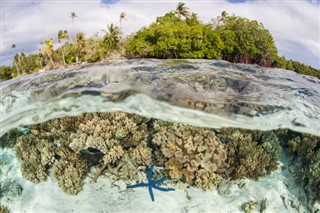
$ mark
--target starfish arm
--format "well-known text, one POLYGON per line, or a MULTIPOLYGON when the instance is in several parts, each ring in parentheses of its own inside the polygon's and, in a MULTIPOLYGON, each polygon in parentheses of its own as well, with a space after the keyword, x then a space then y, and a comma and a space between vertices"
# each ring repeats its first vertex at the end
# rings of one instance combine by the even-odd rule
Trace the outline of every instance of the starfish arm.
POLYGON ((163 192, 169 191, 173 191, 176 189, 172 188, 164 188, 154 185, 152 187, 160 191, 165 191, 163 192))
POLYGON ((127 188, 131 188, 144 187, 148 186, 148 184, 144 183, 139 183, 141 184, 130 185, 132 186, 127 186, 127 188))
POLYGON ((151 183, 152 182, 151 178, 152 180, 152 174, 154 165, 152 164, 149 170, 148 175, 148 183, 151 183))
POLYGON ((152 186, 153 185, 149 184, 148 189, 149 189, 149 193, 151 197, 152 202, 154 202, 154 195, 152 190, 152 186))
POLYGON ((166 177, 162 177, 161 179, 154 181, 151 182, 152 185, 158 184, 163 182, 168 179, 166 177))

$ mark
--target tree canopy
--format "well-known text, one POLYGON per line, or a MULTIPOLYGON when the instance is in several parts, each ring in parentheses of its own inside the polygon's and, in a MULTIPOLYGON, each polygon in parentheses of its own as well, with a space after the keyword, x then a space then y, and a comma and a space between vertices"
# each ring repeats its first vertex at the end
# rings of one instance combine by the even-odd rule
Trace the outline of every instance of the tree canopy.
MULTIPOLYGON (((211 22, 205 23, 200 21, 197 14, 192 12, 185 4, 180 2, 175 9, 158 18, 151 24, 128 36, 124 37, 122 33, 122 21, 126 19, 126 13, 122 12, 119 17, 119 21, 120 27, 112 23, 108 24, 101 38, 97 33, 89 38, 82 32, 74 32, 74 21, 77 16, 76 12, 71 12, 72 27, 73 32, 72 39, 69 40, 69 35, 67 30, 60 30, 57 34, 57 39, 47 39, 41 46, 40 53, 26 55, 23 51, 14 55, 12 67, 6 66, 0 66, 0 81, 16 77, 20 75, 36 72, 41 69, 52 69, 74 63, 91 62, 103 61, 107 58, 116 54, 125 56, 129 58, 158 58, 162 59, 173 58, 223 59, 235 63, 245 63, 256 64, 266 67, 276 67, 291 70, 301 74, 311 75, 320 78, 320 71, 302 63, 296 61, 288 60, 284 57, 278 56, 277 48, 270 32, 259 22, 245 18, 233 15, 229 15, 224 10, 218 18, 213 18, 211 22), (58 48, 55 49, 55 42, 59 43, 58 48)), ((16 45, 12 43, 12 48, 17 49, 16 45)))
POLYGON ((215 20, 217 27, 212 24, 204 24, 198 20, 196 14, 186 17, 186 19, 181 19, 180 16, 175 16, 176 12, 168 12, 165 16, 157 18, 156 22, 152 23, 149 27, 142 29, 136 33, 132 40, 128 45, 126 49, 127 55, 133 57, 177 58, 189 58, 224 59, 232 62, 249 63, 254 63, 263 66, 271 66, 273 62, 277 59, 277 50, 273 39, 269 31, 260 23, 236 16, 230 16, 225 12, 215 20))

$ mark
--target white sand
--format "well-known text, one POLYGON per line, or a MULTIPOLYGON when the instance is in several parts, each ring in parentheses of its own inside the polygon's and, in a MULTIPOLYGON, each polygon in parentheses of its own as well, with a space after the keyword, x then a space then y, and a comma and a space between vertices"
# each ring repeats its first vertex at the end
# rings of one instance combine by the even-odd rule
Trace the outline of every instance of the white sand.
MULTIPOLYGON (((106 175, 99 177, 97 183, 94 183, 90 177, 87 177, 82 191, 77 196, 71 196, 64 193, 58 186, 57 182, 50 178, 45 182, 36 184, 23 180, 20 173, 18 160, 14 158, 12 150, 0 150, 0 160, 5 156, 9 157, 11 164, 1 165, 0 176, 1 182, 11 180, 18 182, 23 188, 22 195, 14 197, 1 197, 1 204, 8 206, 11 212, 63 212, 67 213, 72 212, 162 212, 218 212, 225 213, 244 212, 242 205, 251 200, 259 202, 267 198, 267 213, 278 212, 308 212, 299 200, 306 199, 302 189, 296 187, 288 173, 282 171, 283 165, 280 165, 278 170, 274 172, 270 175, 262 178, 258 181, 246 180, 239 181, 231 186, 229 194, 224 196, 218 194, 217 190, 213 190, 208 192, 193 187, 180 189, 178 185, 174 185, 167 181, 162 187, 175 187, 176 191, 165 192, 154 190, 155 202, 152 202, 147 188, 126 189, 126 183, 120 180, 116 180, 111 176, 107 177, 106 175), (238 185, 245 182, 245 187, 241 190, 238 185)), ((260 212, 258 207, 254 212, 260 212)), ((145 174, 142 180, 146 181, 145 174)))

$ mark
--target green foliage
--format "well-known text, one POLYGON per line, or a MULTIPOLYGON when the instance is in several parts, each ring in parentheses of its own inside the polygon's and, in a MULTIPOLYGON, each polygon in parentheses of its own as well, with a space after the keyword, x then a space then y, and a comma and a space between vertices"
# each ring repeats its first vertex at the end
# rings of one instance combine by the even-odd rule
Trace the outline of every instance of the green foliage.
POLYGON ((277 50, 273 40, 272 36, 268 30, 264 28, 263 24, 256 21, 251 21, 245 18, 240 17, 234 15, 230 16, 225 12, 223 12, 221 17, 218 17, 216 21, 218 24, 215 29, 225 44, 225 48, 223 50, 223 59, 233 62, 238 63, 251 63, 258 64, 262 66, 271 66, 272 62, 277 58, 277 50))
MULTIPOLYGON (((262 23, 233 15, 229 15, 224 11, 209 24, 205 24, 200 21, 196 13, 192 13, 185 4, 180 2, 175 9, 160 17, 148 27, 143 28, 137 32, 126 37, 122 37, 121 28, 112 23, 108 25, 104 35, 100 38, 96 34, 88 39, 82 31, 75 34, 73 29, 72 43, 69 40, 68 30, 60 30, 57 35, 57 40, 59 44, 58 48, 54 50, 53 39, 47 39, 42 45, 40 53, 26 55, 22 52, 15 55, 13 61, 12 67, 2 66, 0 70, 0 80, 5 80, 44 69, 52 69, 74 63, 103 61, 104 59, 116 54, 124 55, 129 58, 159 58, 163 59, 174 58, 223 59, 235 63, 245 63, 256 64, 267 67, 277 67, 294 71, 301 74, 314 76, 320 79, 320 71, 297 61, 288 60, 284 57, 279 57, 277 51, 273 38, 269 31, 265 29, 262 23)), ((74 21, 77 16, 76 12, 71 12, 72 25, 74 29, 74 21)), ((120 27, 122 22, 126 18, 126 13, 120 13, 120 27)), ((17 48, 14 43, 11 48, 17 48)))
POLYGON ((0 81, 4 81, 12 78, 11 73, 13 72, 13 68, 9 66, 0 66, 0 81))
POLYGON ((144 57, 167 58, 206 58, 210 59, 215 58, 221 58, 221 51, 223 47, 223 43, 216 32, 208 25, 200 23, 195 15, 192 16, 183 20, 173 14, 175 13, 168 13, 162 17, 158 17, 156 22, 152 23, 149 28, 144 28, 136 33, 131 42, 126 47, 126 55, 129 57, 144 57))

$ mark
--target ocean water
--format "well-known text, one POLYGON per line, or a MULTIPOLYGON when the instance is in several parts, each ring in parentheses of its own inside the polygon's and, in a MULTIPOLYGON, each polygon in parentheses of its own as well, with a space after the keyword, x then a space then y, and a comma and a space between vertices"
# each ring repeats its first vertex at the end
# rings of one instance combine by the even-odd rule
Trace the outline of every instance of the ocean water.
MULTIPOLYGON (((310 76, 300 75, 294 72, 280 69, 259 67, 255 65, 235 64, 219 60, 169 60, 143 59, 108 62, 99 64, 90 64, 31 74, 0 83, 0 116, 1 120, 0 137, 14 128, 21 132, 27 132, 31 125, 39 124, 54 119, 80 115, 84 113, 98 112, 102 113, 121 112, 139 115, 143 117, 207 128, 239 128, 249 130, 275 131, 279 129, 289 129, 291 135, 304 137, 304 133, 320 137, 320 80, 310 76)), ((151 206, 138 199, 132 199, 136 196, 145 196, 143 200, 150 199, 147 192, 142 189, 130 194, 125 191, 126 182, 107 180, 93 184, 90 178, 86 178, 83 191, 74 197, 65 195, 51 177, 44 183, 34 184, 24 180, 19 171, 20 161, 15 157, 14 148, 1 148, 0 153, 0 161, 2 168, 0 174, 2 186, 6 188, 0 199, 13 212, 40 212, 49 207, 50 212, 113 212, 126 211, 128 207, 136 211, 147 211, 166 212, 165 203, 170 199, 171 212, 245 212, 244 203, 254 200, 259 201, 259 207, 252 212, 265 212, 262 207, 264 198, 269 200, 266 212, 317 212, 320 205, 318 195, 308 195, 308 191, 296 184, 294 171, 298 170, 298 164, 291 165, 292 156, 288 157, 285 152, 280 155, 278 169, 270 176, 263 177, 260 182, 246 179, 241 183, 237 182, 233 185, 248 185, 244 191, 231 187, 228 196, 221 196, 214 190, 207 192, 192 188, 177 190, 180 198, 175 203, 169 193, 165 195, 156 194, 159 201, 151 206), (101 198, 107 190, 115 194, 108 197, 116 204, 106 202, 101 198), (85 206, 78 204, 85 200, 89 203, 85 206), (265 194, 261 198, 257 194, 259 190, 265 194), (213 200, 206 200, 211 196, 217 201, 209 204, 213 200), (118 201, 123 195, 128 201, 118 201), (274 193, 280 194, 276 198, 272 198, 274 193), (106 190, 97 191, 106 185, 106 190), (105 211, 103 203, 110 209, 105 211), (62 203, 58 209, 58 201, 62 203), (212 209, 218 205, 220 209, 212 209), (193 197, 191 202, 188 196, 193 197)), ((319 152, 320 141, 312 148, 312 153, 319 152)), ((147 181, 143 170, 140 179, 147 181)), ((320 187, 319 183, 315 182, 315 187, 320 187)), ((168 186, 178 187, 172 183, 168 186)))

